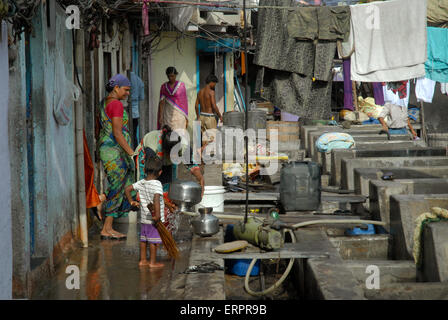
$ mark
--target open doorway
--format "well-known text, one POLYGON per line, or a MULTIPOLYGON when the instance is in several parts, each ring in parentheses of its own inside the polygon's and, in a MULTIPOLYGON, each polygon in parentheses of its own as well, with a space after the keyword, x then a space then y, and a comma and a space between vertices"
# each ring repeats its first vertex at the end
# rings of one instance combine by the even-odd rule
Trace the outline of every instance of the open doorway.
POLYGON ((216 104, 221 114, 223 114, 225 110, 225 92, 224 61, 225 57, 223 54, 205 53, 201 53, 199 57, 199 68, 200 88, 204 87, 206 84, 206 79, 209 74, 213 74, 217 76, 219 82, 216 84, 215 91, 216 104))

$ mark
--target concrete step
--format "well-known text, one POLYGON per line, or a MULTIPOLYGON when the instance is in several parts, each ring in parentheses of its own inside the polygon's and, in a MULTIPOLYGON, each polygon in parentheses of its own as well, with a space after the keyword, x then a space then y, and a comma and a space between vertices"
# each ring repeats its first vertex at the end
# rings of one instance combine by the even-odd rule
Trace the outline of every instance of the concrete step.
POLYGON ((448 157, 444 156, 431 156, 427 157, 393 157, 371 158, 345 159, 342 159, 341 166, 341 188, 353 190, 354 188, 354 169, 359 168, 403 168, 413 166, 429 167, 434 166, 448 166, 448 157))
POLYGON ((414 283, 411 282, 407 283, 394 283, 382 286, 379 290, 373 289, 365 289, 365 297, 370 300, 448 300, 448 286, 444 283, 439 282, 425 283, 414 283))
POLYGON ((328 237, 330 241, 344 260, 386 260, 389 258, 392 240, 390 235, 384 234, 375 234, 371 235, 343 236, 328 237))
MULTIPOLYGON (((412 141, 410 135, 392 135, 389 141, 387 135, 379 135, 378 132, 372 132, 368 134, 355 134, 346 132, 351 135, 355 142, 355 148, 359 145, 361 146, 365 144, 383 144, 383 145, 391 143, 410 142, 414 142, 414 146, 426 146, 425 142, 421 140, 412 141)), ((315 146, 316 143, 319 138, 324 132, 313 132, 309 134, 310 139, 309 142, 311 143, 308 147, 308 155, 317 161, 317 154, 318 152, 315 146)))
POLYGON ((416 265, 411 261, 383 260, 371 260, 365 261, 352 260, 348 261, 345 261, 345 265, 350 268, 358 281, 362 284, 364 284, 367 278, 372 273, 367 271, 367 267, 372 266, 378 267, 380 279, 380 288, 384 286, 392 283, 415 282, 417 277, 416 265))
MULTIPOLYGON (((224 270, 217 270, 212 273, 195 273, 187 274, 185 285, 184 300, 225 300, 225 283, 224 270)), ((222 227, 220 227, 220 231, 216 234, 210 237, 202 237, 194 235, 192 240, 189 264, 190 266, 199 265, 203 263, 212 262, 216 263, 224 268, 224 259, 214 258, 210 255, 212 249, 224 242, 224 235, 222 227)))
POLYGON ((340 185, 341 165, 342 159, 367 158, 392 157, 402 157, 433 156, 446 156, 447 152, 445 148, 438 148, 420 147, 416 146, 414 142, 410 141, 411 142, 404 142, 400 143, 390 142, 386 144, 372 144, 364 145, 366 144, 357 145, 355 149, 346 150, 336 149, 331 151, 331 154, 326 154, 324 160, 324 164, 332 175, 331 183, 335 185, 340 185))
MULTIPOLYGON (((424 167, 413 167, 399 168, 358 168, 354 169, 355 190, 356 194, 360 195, 369 196, 369 184, 371 180, 380 180, 385 173, 392 173, 395 179, 411 179, 448 178, 448 166, 424 167)), ((369 202, 366 202, 364 207, 369 208, 369 202)))
POLYGON ((448 179, 400 179, 395 181, 372 180, 370 181, 369 192, 369 205, 370 211, 374 220, 379 220, 385 222, 389 225, 390 223, 390 196, 393 195, 405 194, 409 195, 414 194, 448 194, 448 179))
POLYGON ((304 261, 299 259, 294 266, 292 272, 294 277, 299 283, 301 296, 305 299, 312 300, 322 299, 325 300, 364 300, 363 288, 358 282, 349 268, 344 263, 338 252, 331 243, 323 230, 317 228, 296 229, 295 234, 298 242, 303 241, 312 241, 322 250, 329 253, 329 258, 315 258, 304 261))

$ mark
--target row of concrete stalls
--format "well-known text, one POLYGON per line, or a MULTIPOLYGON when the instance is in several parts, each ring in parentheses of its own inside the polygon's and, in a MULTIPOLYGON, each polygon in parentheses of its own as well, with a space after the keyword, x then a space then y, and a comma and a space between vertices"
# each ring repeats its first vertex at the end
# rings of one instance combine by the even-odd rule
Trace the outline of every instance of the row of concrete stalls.
MULTIPOLYGON (((5 207, 2 211, 1 254, 2 272, 0 283, 1 297, 30 298, 38 284, 48 279, 70 249, 88 246, 87 230, 91 222, 85 205, 83 130, 87 137, 87 142, 94 162, 98 162, 95 152, 95 117, 96 107, 105 94, 104 86, 108 78, 117 73, 127 73, 133 61, 133 70, 141 73, 141 61, 138 54, 139 28, 129 23, 126 12, 117 7, 108 7, 105 3, 89 5, 82 1, 77 2, 53 1, 25 3, 15 1, 15 10, 10 10, 8 23, 3 22, 0 43, 1 53, 2 101, 1 106, 9 117, 3 117, 5 131, 1 161, 9 161, 9 165, 2 165, 2 202, 5 207)), ((99 177, 99 166, 95 173, 98 192, 103 190, 99 177)))
MULTIPOLYGON (((338 125, 322 126, 301 126, 300 131, 301 144, 311 159, 322 164, 322 175, 323 195, 346 192, 354 200, 349 207, 340 208, 339 213, 333 212, 335 218, 345 210, 346 217, 368 219, 383 223, 384 227, 375 227, 370 230, 341 229, 327 230, 327 237, 337 246, 340 262, 331 265, 331 271, 337 266, 354 273, 352 277, 360 286, 362 297, 368 299, 447 299, 446 288, 448 258, 446 254, 448 203, 447 163, 446 134, 446 97, 442 92, 446 67, 446 27, 448 20, 447 10, 437 1, 396 1, 375 2, 361 6, 350 6, 355 51, 351 56, 350 82, 362 83, 356 93, 363 93, 365 83, 402 81, 403 89, 407 99, 392 95, 395 100, 388 101, 408 108, 413 104, 419 108, 423 122, 420 140, 411 140, 409 135, 396 135, 390 140, 380 134, 381 124, 355 124, 349 128, 338 125), (367 46, 368 51, 363 51, 363 40, 369 40, 369 31, 365 24, 367 13, 378 11, 381 23, 370 43, 379 47, 380 39, 391 52, 390 67, 365 73, 361 70, 364 54, 371 58, 367 66, 376 67, 377 47, 367 46), (328 133, 344 133, 350 135, 354 143, 350 148, 317 149, 316 142, 328 133), (365 277, 360 274, 373 260, 381 273, 381 286, 376 290, 365 289, 365 277), (394 5, 400 6, 400 12, 407 18, 397 26, 399 15, 383 16, 388 12, 396 12, 394 5), (401 75, 397 63, 408 68, 406 75, 401 75), (435 38, 433 32, 443 34, 440 38, 435 38), (418 73, 408 71, 418 67, 418 73), (419 62, 413 66, 410 61, 419 62), (356 24, 357 18, 363 21, 356 24), (357 34, 364 27, 364 32, 357 34), (427 139, 423 139, 426 131, 427 139)), ((309 278, 330 284, 327 277, 320 276, 319 263, 309 261, 307 270, 314 270, 309 278)), ((382 107, 376 100, 377 96, 362 95, 358 108, 353 104, 355 111, 361 112, 367 97, 371 99, 370 111, 382 107)), ((319 294, 330 297, 331 290, 322 289, 319 294)), ((336 282, 327 289, 342 287, 336 282)), ((386 92, 382 90, 384 100, 388 99, 386 92)))

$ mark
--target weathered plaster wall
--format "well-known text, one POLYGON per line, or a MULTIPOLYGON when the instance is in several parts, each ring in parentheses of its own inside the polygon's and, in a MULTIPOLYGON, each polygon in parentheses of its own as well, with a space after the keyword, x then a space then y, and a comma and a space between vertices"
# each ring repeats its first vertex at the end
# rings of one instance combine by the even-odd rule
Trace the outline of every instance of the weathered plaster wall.
POLYGON ((148 90, 151 90, 151 95, 150 106, 145 106, 150 109, 148 121, 155 121, 150 118, 156 118, 160 94, 160 86, 168 80, 165 73, 167 67, 171 66, 175 66, 179 74, 177 80, 184 82, 186 87, 189 107, 189 125, 190 129, 195 116, 195 105, 197 92, 196 89, 197 85, 196 50, 196 42, 195 38, 185 37, 177 40, 178 34, 173 32, 162 32, 162 39, 157 49, 152 53, 151 60, 151 69, 150 69, 152 81, 151 86, 148 90))
POLYGON ((71 111, 71 120, 67 126, 61 126, 56 122, 53 113, 53 109, 58 102, 64 84, 68 84, 68 81, 73 82, 73 47, 71 31, 65 28, 65 13, 59 9, 56 18, 56 43, 54 47, 46 47, 46 55, 48 59, 45 63, 45 72, 46 118, 46 142, 45 146, 47 157, 47 173, 46 177, 47 189, 48 226, 49 242, 48 249, 52 252, 53 248, 66 232, 75 231, 72 225, 77 213, 75 143, 74 116, 75 111, 72 102, 71 111), (65 68, 56 68, 58 64, 65 68), (64 70, 66 74, 57 74, 64 70), (59 71, 55 74, 54 70, 59 71))
POLYGON ((34 34, 30 39, 32 91, 31 90, 32 128, 34 139, 33 157, 34 169, 32 175, 35 187, 33 195, 29 193, 26 122, 26 72, 24 35, 17 45, 14 62, 10 71, 9 127, 12 181, 11 190, 13 233, 13 295, 18 298, 27 297, 29 293, 31 265, 32 261, 41 263, 46 260, 53 266, 53 249, 63 237, 75 231, 75 225, 77 209, 76 196, 76 176, 74 138, 73 103, 71 121, 67 126, 61 126, 56 123, 53 113, 54 106, 59 101, 61 88, 67 79, 73 80, 72 45, 71 31, 65 28, 65 12, 57 6, 57 15, 50 27, 46 24, 45 8, 42 6, 33 20, 34 34), (35 204, 34 217, 34 232, 35 238, 34 253, 31 252, 30 239, 30 219, 29 200, 32 196, 35 204), (48 41, 49 38, 55 38, 54 43, 48 41), (54 72, 63 68, 63 72, 54 72), (56 36, 52 37, 52 31, 56 36))
MULTIPOLYGON (((432 103, 424 103, 424 114, 425 122, 427 129, 427 133, 448 133, 448 128, 446 120, 448 119, 448 96, 441 93, 441 84, 437 82, 435 88, 434 96, 432 103)), ((421 104, 416 100, 415 93, 415 86, 411 80, 410 99, 409 103, 419 106, 421 104)))
MULTIPOLYGON (((1 178, 0 187, 0 202, 2 206, 0 214, 0 299, 12 299, 12 250, 11 195, 10 156, 8 138, 8 117, 3 116, 0 120, 0 150, 3 150, 0 154, 0 174, 1 178)), ((0 83, 3 83, 0 87, 0 110, 1 114, 6 115, 8 111, 9 81, 8 70, 8 47, 7 26, 5 22, 0 22, 2 24, 1 28, 0 55, 0 83)))
POLYGON ((13 261, 13 297, 21 298, 25 296, 27 282, 27 274, 30 268, 30 236, 28 178, 27 149, 26 118, 26 108, 25 43, 23 39, 10 47, 10 54, 12 58, 9 71, 9 86, 8 115, 9 129, 8 127, 11 179, 11 203, 12 225, 13 261))

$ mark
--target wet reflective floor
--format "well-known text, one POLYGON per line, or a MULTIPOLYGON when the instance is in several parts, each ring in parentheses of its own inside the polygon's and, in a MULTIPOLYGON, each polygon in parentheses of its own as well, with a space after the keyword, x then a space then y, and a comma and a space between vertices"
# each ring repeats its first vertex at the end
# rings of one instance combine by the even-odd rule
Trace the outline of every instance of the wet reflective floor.
MULTIPOLYGON (((95 225, 90 228, 89 237, 89 247, 76 249, 68 255, 64 262, 57 267, 49 282, 35 289, 32 298, 34 300, 174 300, 184 300, 186 276, 183 272, 188 268, 190 258, 192 231, 188 218, 184 217, 180 220, 178 229, 174 236, 180 252, 180 258, 175 261, 168 257, 165 250, 159 248, 157 255, 157 261, 164 263, 165 267, 158 269, 152 269, 138 266, 139 254, 139 224, 115 224, 114 229, 127 235, 127 239, 122 241, 112 240, 100 240, 100 228, 95 225), (66 273, 67 266, 77 266, 79 270, 79 289, 68 289, 66 285, 67 278, 71 284, 73 272, 66 273)), ((272 299, 279 300, 298 299, 296 288, 292 286, 291 276, 274 292, 266 297, 253 297, 244 290, 244 277, 225 274, 225 292, 227 300, 255 300, 272 299)), ((284 271, 285 265, 279 269, 267 266, 265 281, 266 288, 274 284, 284 271)), ((250 287, 255 291, 261 291, 259 277, 250 277, 250 287)))
POLYGON ((47 285, 37 288, 34 292, 32 299, 69 300, 105 300, 109 299, 132 300, 183 299, 183 291, 185 284, 185 274, 181 274, 188 266, 191 244, 189 231, 182 230, 182 223, 175 237, 181 254, 179 259, 175 261, 168 257, 165 250, 159 248, 156 259, 166 265, 161 269, 152 269, 138 266, 139 254, 139 224, 115 224, 113 228, 127 235, 127 239, 122 241, 112 240, 100 240, 99 230, 95 225, 89 230, 89 248, 78 248, 68 256, 63 263, 56 268, 55 273, 47 285), (71 265, 79 266, 79 289, 67 289, 66 282, 71 275, 66 273, 66 268, 71 265))

